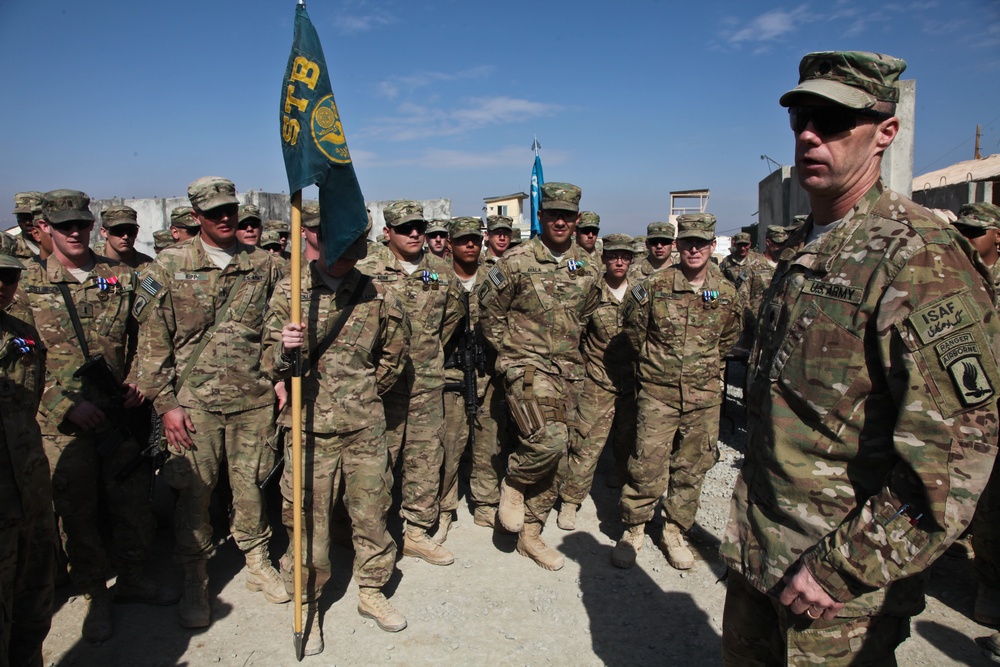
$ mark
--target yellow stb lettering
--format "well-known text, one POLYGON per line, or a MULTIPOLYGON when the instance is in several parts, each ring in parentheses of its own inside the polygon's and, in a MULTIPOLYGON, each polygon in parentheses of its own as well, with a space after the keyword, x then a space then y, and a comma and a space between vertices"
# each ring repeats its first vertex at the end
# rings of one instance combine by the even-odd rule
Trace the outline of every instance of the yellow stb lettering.
POLYGON ((304 99, 295 98, 293 94, 295 89, 293 85, 289 84, 287 89, 284 108, 284 112, 287 114, 292 112, 292 106, 297 107, 300 113, 304 113, 308 105, 308 100, 304 99))
POLYGON ((300 56, 294 60, 289 81, 291 82, 300 81, 306 84, 310 90, 314 89, 321 73, 321 70, 318 64, 305 58, 300 56))
POLYGON ((301 128, 298 120, 292 119, 287 116, 283 116, 282 133, 282 137, 285 142, 292 146, 296 145, 298 135, 301 128))

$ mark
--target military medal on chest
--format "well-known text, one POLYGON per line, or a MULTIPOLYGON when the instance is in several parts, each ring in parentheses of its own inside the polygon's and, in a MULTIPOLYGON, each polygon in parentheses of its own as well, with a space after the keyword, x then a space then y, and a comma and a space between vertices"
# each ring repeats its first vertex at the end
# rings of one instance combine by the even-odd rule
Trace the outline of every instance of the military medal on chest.
POLYGON ((702 293, 703 305, 704 309, 716 309, 719 305, 719 290, 703 290, 702 293))
POLYGON ((99 290, 98 298, 102 301, 107 301, 109 297, 109 294, 116 294, 120 284, 117 276, 112 276, 108 278, 100 277, 96 277, 96 283, 99 290))
POLYGON ((434 290, 439 290, 440 286, 440 278, 438 273, 426 270, 422 270, 423 291, 434 290))
POLYGON ((577 279, 577 271, 583 266, 583 262, 573 259, 569 259, 567 265, 570 275, 572 279, 577 279))
POLYGON ((22 354, 28 354, 32 352, 36 346, 36 342, 31 338, 15 338, 12 342, 17 351, 22 354))

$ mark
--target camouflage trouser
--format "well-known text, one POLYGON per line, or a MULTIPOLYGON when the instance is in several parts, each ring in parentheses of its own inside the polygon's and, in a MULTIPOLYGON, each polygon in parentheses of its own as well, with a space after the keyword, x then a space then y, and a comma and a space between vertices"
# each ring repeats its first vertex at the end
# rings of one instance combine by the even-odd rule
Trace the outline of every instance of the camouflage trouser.
POLYGON ((723 664, 729 667, 745 667, 779 665, 823 665, 829 667, 853 665, 895 665, 894 649, 909 636, 909 618, 883 615, 814 620, 794 614, 776 599, 756 590, 744 576, 730 569, 723 620, 723 664))
POLYGON ((579 404, 578 434, 570 448, 568 456, 564 459, 559 472, 559 496, 565 502, 580 504, 590 491, 599 459, 614 425, 618 426, 615 432, 616 455, 620 456, 619 452, 635 448, 627 446, 635 441, 636 424, 635 420, 636 400, 633 393, 621 395, 606 390, 588 378, 585 382, 579 404))
MULTIPOLYGON (((304 601, 317 600, 331 575, 330 546, 330 519, 340 488, 344 489, 343 498, 350 517, 354 550, 354 578, 360 587, 381 587, 388 582, 394 567, 396 547, 387 530, 386 523, 391 500, 392 475, 389 465, 384 424, 345 434, 303 434, 302 460, 303 512, 302 535, 303 591, 304 601)), ((293 524, 292 467, 286 464, 280 481, 283 499, 282 516, 290 541, 286 554, 281 560, 282 573, 288 583, 292 581, 293 555, 293 524)), ((285 434, 285 461, 292 461, 291 434, 285 434)))
POLYGON ((108 557, 101 538, 102 519, 99 515, 99 499, 103 491, 111 518, 113 537, 112 557, 117 562, 144 562, 149 558, 155 527, 149 496, 149 477, 142 466, 120 482, 114 477, 139 454, 139 446, 133 438, 124 439, 106 459, 98 455, 98 445, 113 433, 107 432, 102 434, 89 433, 77 436, 57 435, 43 435, 43 446, 48 459, 52 478, 53 506, 62 523, 65 551, 69 560, 71 577, 75 585, 84 590, 106 580, 108 557))
POLYGON ((42 665, 42 644, 49 631, 53 609, 53 584, 56 536, 52 512, 47 510, 17 520, 0 520, 0 597, 0 667, 27 665, 42 665))
MULTIPOLYGON (((571 438, 575 438, 578 396, 582 382, 573 382, 537 371, 534 375, 532 390, 533 396, 544 401, 559 402, 563 406, 564 420, 559 421, 546 417, 546 424, 527 437, 518 432, 518 449, 509 457, 507 474, 509 478, 525 487, 525 522, 530 523, 544 523, 557 498, 556 475, 561 461, 568 453, 571 438)), ((520 400, 524 397, 524 378, 519 378, 510 385, 509 392, 520 400)))
POLYGON ((500 497, 500 480, 504 474, 511 445, 509 436, 508 413, 500 378, 490 378, 487 386, 482 408, 476 420, 475 439, 472 446, 472 467, 470 481, 470 496, 475 506, 487 505, 498 506, 500 497))
POLYGON ((973 548, 975 553, 975 571, 980 584, 1000 590, 1000 487, 997 479, 1000 474, 996 465, 994 466, 988 483, 980 497, 971 526, 973 548))
POLYGON ((390 461, 394 464, 398 456, 402 455, 402 505, 401 516, 409 523, 429 529, 437 523, 439 511, 439 498, 444 451, 442 440, 444 425, 444 404, 442 388, 408 397, 400 392, 391 391, 383 396, 387 426, 387 439, 390 461))
POLYGON ((457 510, 459 505, 458 476, 460 461, 468 442, 469 434, 468 417, 465 410, 465 402, 463 394, 459 392, 447 391, 444 395, 443 465, 441 475, 440 508, 441 513, 457 510))
POLYGON ((167 482, 179 492, 174 516, 177 562, 187 563, 210 558, 214 551, 209 511, 211 495, 218 481, 220 466, 225 459, 233 497, 231 532, 239 548, 245 552, 268 542, 271 532, 268 524, 264 497, 257 485, 269 472, 275 460, 275 452, 270 441, 274 433, 273 407, 268 406, 231 414, 222 414, 184 407, 197 431, 191 435, 195 443, 195 449, 185 451, 183 456, 170 456, 163 469, 167 482))
POLYGON ((638 400, 638 414, 636 452, 628 461, 628 480, 622 491, 621 506, 623 521, 626 525, 636 525, 651 521, 662 496, 666 519, 687 531, 694 523, 705 473, 718 461, 718 437, 720 405, 686 411, 681 411, 650 396, 640 389, 638 400))

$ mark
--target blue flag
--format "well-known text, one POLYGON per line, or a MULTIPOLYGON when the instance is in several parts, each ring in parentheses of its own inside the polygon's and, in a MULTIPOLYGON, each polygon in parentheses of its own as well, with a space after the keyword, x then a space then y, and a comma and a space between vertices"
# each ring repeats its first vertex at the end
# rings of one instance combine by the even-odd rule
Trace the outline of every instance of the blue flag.
POLYGON ((531 214, 531 231, 530 235, 532 238, 541 233, 541 227, 539 219, 539 211, 541 207, 541 187, 544 183, 542 164, 539 156, 536 154, 531 176, 530 198, 531 214))
POLYGON ((319 39, 304 6, 300 3, 296 8, 293 43, 282 85, 280 111, 282 149, 291 194, 313 184, 319 186, 322 237, 328 263, 334 263, 367 227, 367 212, 364 199, 354 170, 319 39))

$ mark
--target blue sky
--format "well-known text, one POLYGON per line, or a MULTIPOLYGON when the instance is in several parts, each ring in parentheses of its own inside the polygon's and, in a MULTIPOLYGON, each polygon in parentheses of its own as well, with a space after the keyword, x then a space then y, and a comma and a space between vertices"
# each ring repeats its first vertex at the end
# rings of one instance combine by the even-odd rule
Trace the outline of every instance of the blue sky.
MULTIPOLYGON (((915 174, 972 158, 976 123, 983 124, 982 154, 1000 153, 1000 4, 993 0, 891 2, 879 5, 855 0, 774 3, 717 1, 531 2, 312 1, 307 9, 319 32, 355 166, 366 200, 450 197, 453 215, 480 215, 483 198, 528 190, 534 134, 539 138, 546 179, 570 181, 583 187, 582 206, 602 215, 602 231, 642 232, 649 221, 666 218, 670 191, 710 187, 721 233, 755 221, 758 181, 770 172, 764 154, 783 164, 792 163, 792 136, 777 97, 796 83, 798 60, 810 50, 849 49, 881 51, 909 61, 904 78, 917 78, 915 174)), ((95 198, 183 196, 187 183, 204 174, 230 177, 240 190, 287 191, 279 141, 278 105, 282 77, 291 44, 295 0, 33 1, 0 0, 0 77, 6 92, 0 110, 0 226, 13 225, 12 195, 19 190, 82 189, 95 198)))

